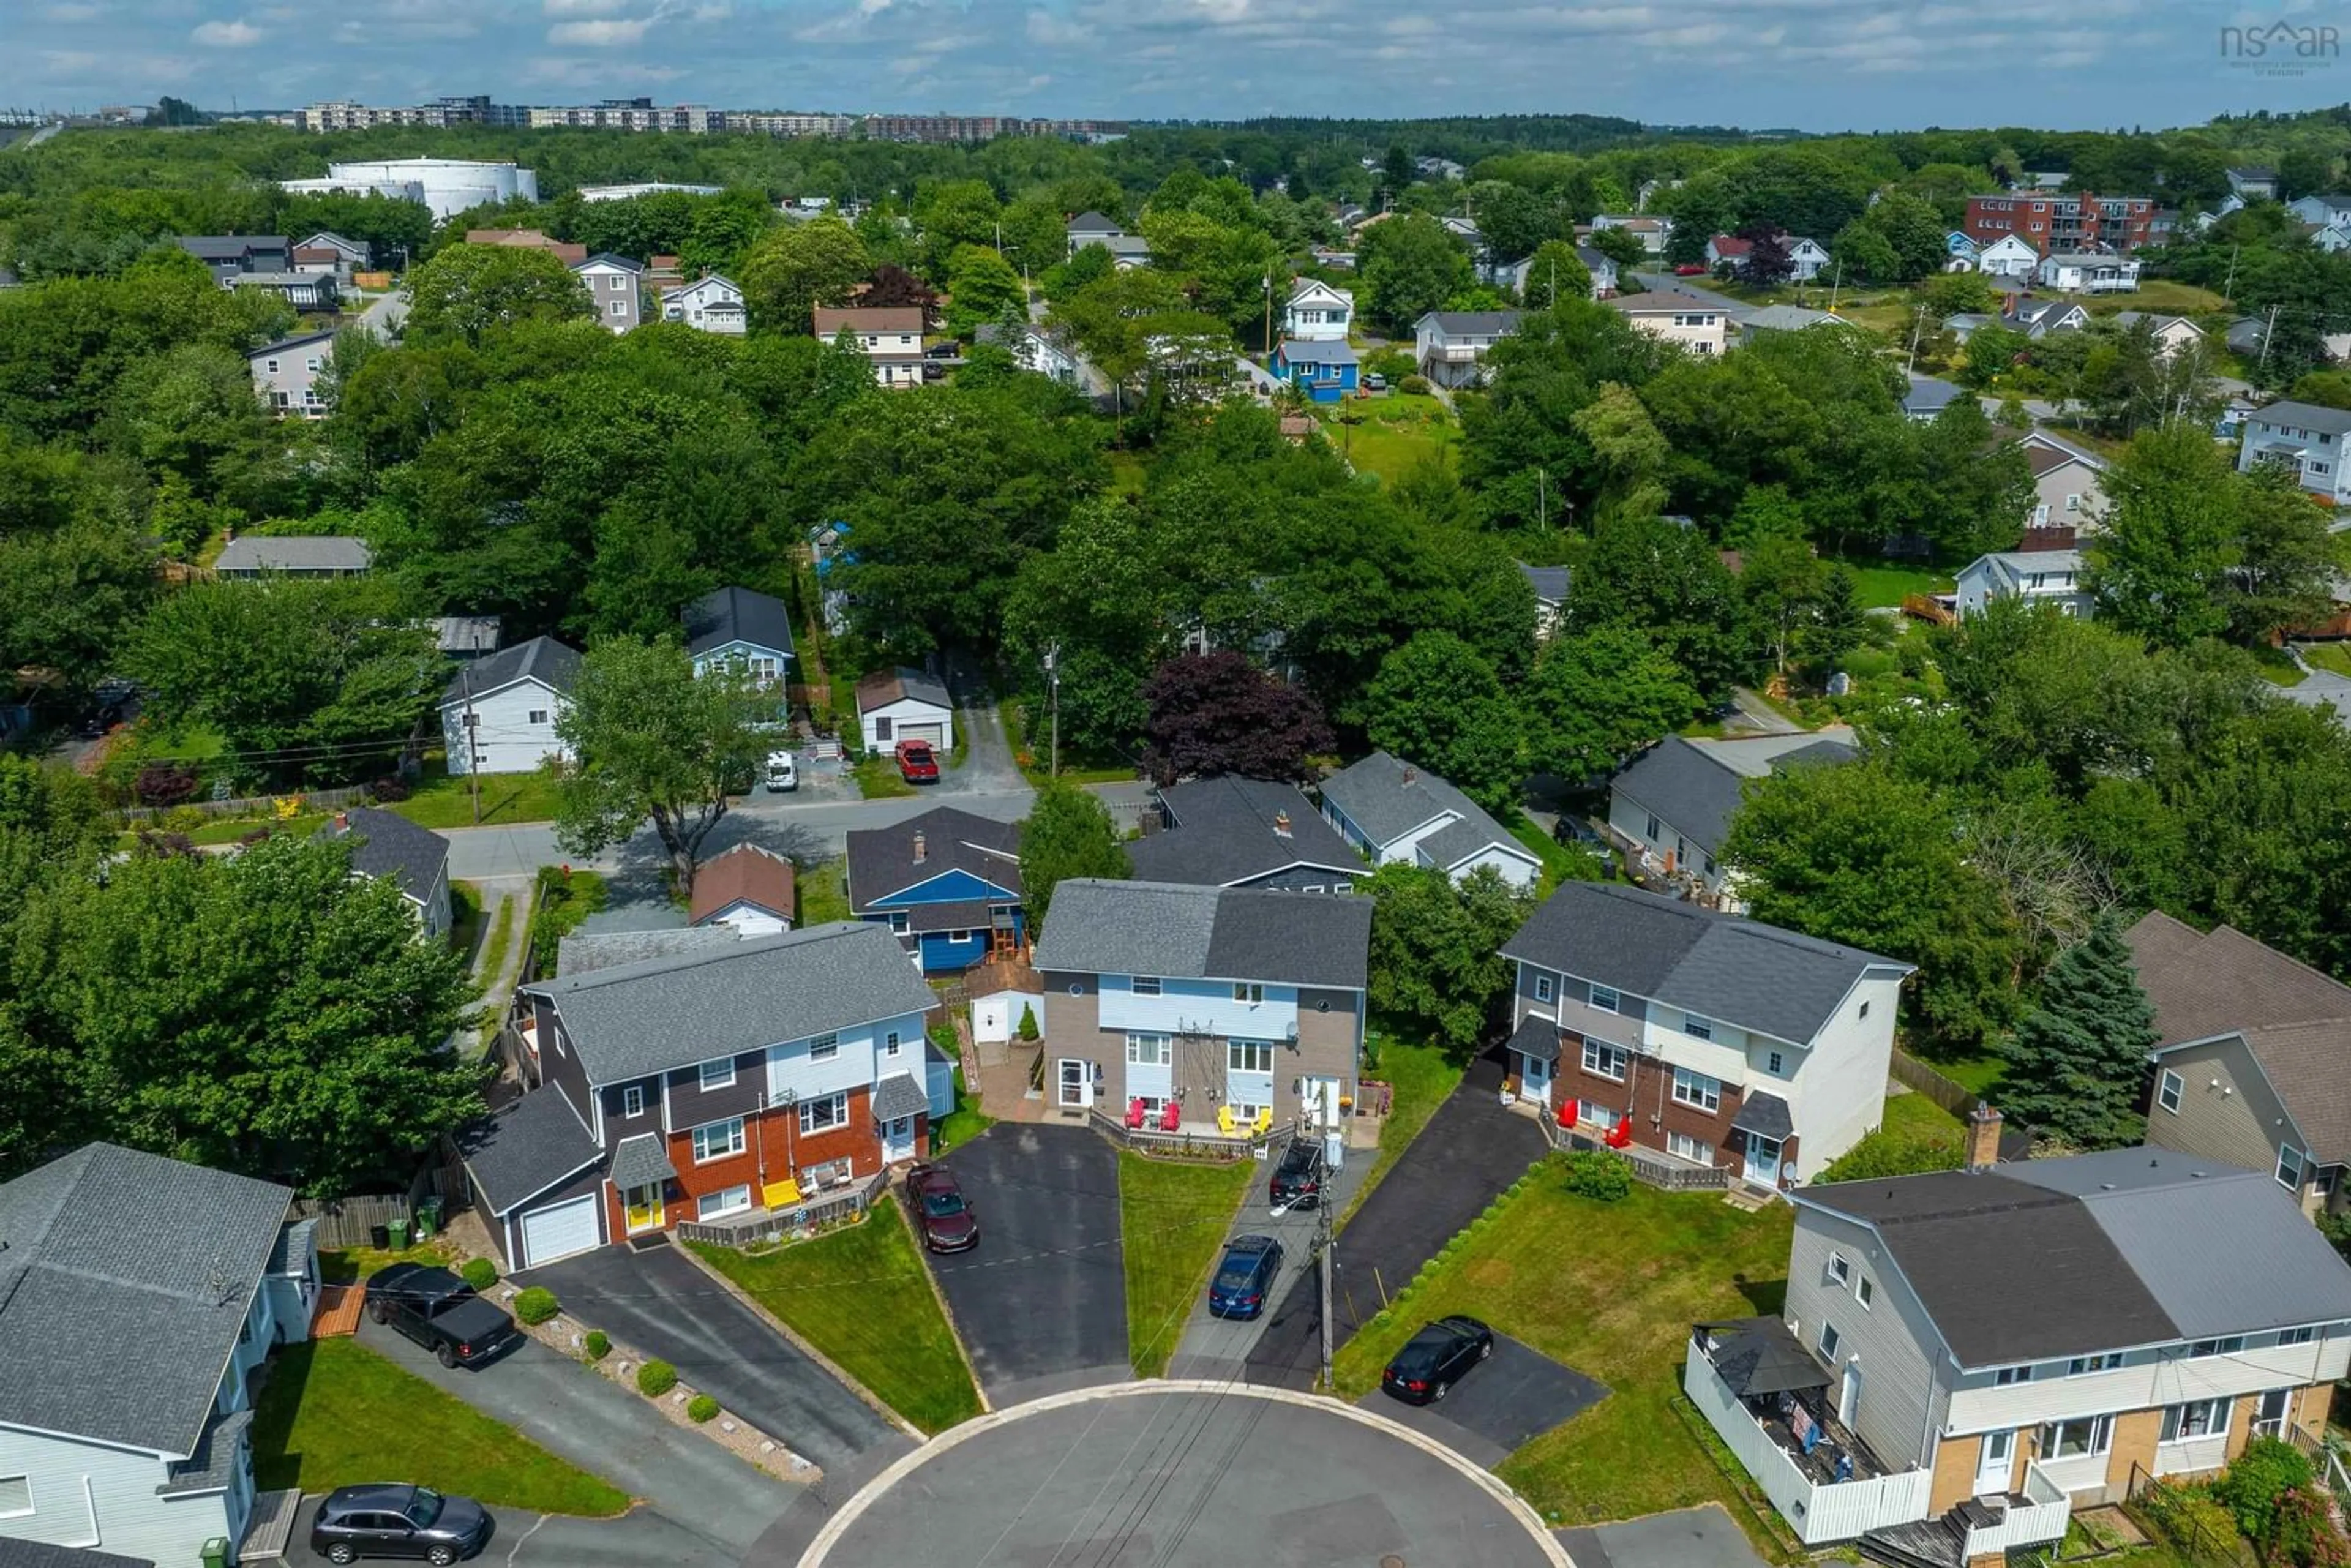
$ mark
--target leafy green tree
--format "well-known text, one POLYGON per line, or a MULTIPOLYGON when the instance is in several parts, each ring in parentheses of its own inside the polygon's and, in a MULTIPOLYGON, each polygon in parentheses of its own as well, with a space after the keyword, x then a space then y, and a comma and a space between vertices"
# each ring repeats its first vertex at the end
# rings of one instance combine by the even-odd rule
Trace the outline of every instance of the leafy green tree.
POLYGON ((1531 911, 1536 900, 1531 891, 1513 890, 1489 868, 1480 868, 1457 885, 1441 871, 1398 862, 1383 865, 1358 886, 1374 899, 1369 965, 1369 1004, 1382 1013, 1408 1019, 1461 1060, 1474 1052, 1498 998, 1507 990, 1510 971, 1499 951, 1531 911))
POLYGON ((810 332, 815 306, 839 307, 848 299, 850 288, 870 273, 874 262, 858 232, 830 214, 797 225, 788 225, 765 234, 745 255, 740 279, 753 323, 762 331, 798 334, 810 332))
POLYGON ((2248 645, 2265 642, 2274 633, 2317 623, 2330 613, 2334 584, 2345 559, 2341 538, 2331 530, 2331 510, 2302 490, 2295 475, 2278 465, 2261 465, 2231 480, 2239 500, 2237 565, 2223 580, 2220 594, 2228 612, 2230 638, 2248 645))
POLYGON ((2292 201, 2306 195, 2329 193, 2335 191, 2335 156, 2314 146, 2304 145, 2291 149, 2281 158, 2278 167, 2279 197, 2283 201, 2292 201))
POLYGON ((1986 276, 1974 271, 1938 273, 1928 280, 1923 290, 1929 310, 1938 319, 1964 313, 1994 313, 2000 299, 1986 276))
POLYGON ((1524 292, 1526 305, 1549 308, 1562 298, 1589 298, 1592 287, 1591 272, 1571 242, 1555 238, 1543 240, 1531 254, 1524 292))
POLYGON ((1444 307, 1452 296, 1470 287, 1474 280, 1468 256, 1460 241, 1434 218, 1417 213, 1393 216, 1364 230, 1359 241, 1359 271, 1369 298, 1367 312, 1373 321, 1392 335, 1405 335, 1423 314, 1444 307))
POLYGON ((1766 532, 1743 548, 1739 590, 1750 622, 1770 648, 1775 668, 1784 671, 1799 638, 1809 624, 1820 602, 1829 572, 1801 534, 1801 518, 1795 519, 1798 532, 1766 532))
POLYGON ((1127 879, 1133 870, 1119 841, 1115 827, 1102 803, 1083 788, 1065 779, 1053 778, 1040 787, 1029 813, 1021 824, 1019 853, 1024 906, 1033 930, 1041 931, 1048 920, 1052 893, 1061 882, 1073 878, 1127 879))
POLYGON ((2023 955, 2022 937, 2011 924, 1991 884, 1966 859, 1953 801, 1875 761, 1784 768, 1753 786, 1732 827, 1721 858, 1742 876, 1742 893, 1755 918, 1919 966, 1913 1001, 1921 1025, 1947 1041, 1978 1043, 1995 1037, 2016 1013, 2015 973, 2023 955))
POLYGON ((1573 633, 1610 626, 1631 626, 1648 634, 1709 702, 1724 698, 1746 668, 1749 648, 1735 582, 1705 534, 1656 517, 1624 516, 1601 522, 1590 555, 1573 578, 1564 620, 1573 633))
POLYGON ((1590 246, 1606 256, 1622 270, 1649 265, 1654 261, 1640 236, 1620 226, 1593 231, 1589 237, 1590 246))
POLYGON ((433 211, 421 202, 392 198, 374 193, 360 195, 340 193, 288 194, 279 209, 274 232, 281 232, 296 242, 324 230, 367 246, 372 262, 386 267, 405 267, 423 258, 433 238, 433 211))
POLYGON ((88 690, 107 674, 140 614, 157 590, 153 544, 129 526, 92 519, 49 531, 0 532, 0 669, 44 668, 60 673, 70 690, 88 690))
POLYGON ((0 754, 0 909, 17 912, 36 887, 54 878, 85 878, 96 870, 100 855, 111 852, 113 836, 92 783, 69 768, 10 754, 0 754))
POLYGON ((993 246, 996 242, 996 226, 1002 210, 995 191, 983 180, 951 180, 923 184, 913 204, 912 215, 920 234, 925 273, 935 284, 948 279, 956 252, 966 246, 993 246))
POLYGON ((2229 612, 2221 599, 2226 578, 2241 559, 2239 492, 2230 459, 2201 429, 2183 423, 2144 432, 2110 467, 2102 485, 2108 499, 2104 528, 2087 544, 2088 586, 2098 600, 2101 616, 2118 628, 2176 647, 2226 630, 2229 612))
POLYGON ((1521 186, 1500 182, 1480 182, 1470 188, 1469 196, 1481 236, 1498 260, 1514 261, 1530 256, 1546 241, 1559 241, 1562 230, 1557 207, 1546 194, 1521 186))
POLYGON ((1369 737, 1373 744, 1447 779, 1480 804, 1501 813, 1513 810, 1524 769, 1520 755, 1520 721, 1492 667, 1457 635, 1432 630, 1416 635, 1384 659, 1368 694, 1369 737))
POLYGON ((1701 711, 1700 697, 1679 667, 1635 627, 1615 626, 1553 638, 1540 653, 1522 698, 1527 711, 1527 753, 1531 770, 1578 782, 1611 773, 1640 747, 1675 731, 1701 711))
POLYGON ((966 246, 956 252, 948 270, 949 330, 966 337, 981 323, 1004 319, 1008 312, 1023 311, 1027 297, 1018 274, 1002 255, 987 247, 966 246))
POLYGON ((678 645, 620 635, 591 646, 582 660, 569 703, 557 711, 556 730, 570 758, 558 766, 557 839, 568 853, 587 856, 628 841, 649 818, 680 893, 691 893, 703 845, 727 811, 729 792, 744 793, 770 744, 756 725, 773 706, 739 670, 714 670, 698 676, 678 645))
POLYGON ((2147 1053, 2159 1042, 2153 1007, 2141 988, 2119 917, 2110 911, 2095 921, 2085 936, 2063 951, 2043 977, 2039 1001, 2000 1048, 2007 1062, 2002 1082, 2003 1108, 2012 1116, 2090 1151, 2139 1141, 2146 1128, 2138 1108, 2147 1075, 2147 1053))
POLYGON ((407 340, 423 346, 460 341, 478 348, 486 333, 522 322, 587 319, 594 308, 579 279, 559 258, 546 250, 519 246, 461 244, 445 247, 409 274, 407 284, 412 304, 403 328, 407 340))

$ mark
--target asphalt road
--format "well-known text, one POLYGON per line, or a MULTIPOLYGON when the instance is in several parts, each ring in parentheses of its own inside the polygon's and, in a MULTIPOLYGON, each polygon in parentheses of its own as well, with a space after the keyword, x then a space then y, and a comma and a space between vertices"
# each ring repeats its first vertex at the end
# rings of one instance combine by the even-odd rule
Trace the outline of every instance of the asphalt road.
POLYGON ((579 1318, 647 1354, 671 1362, 684 1383, 709 1394, 792 1450, 830 1471, 877 1448, 912 1446, 909 1440, 867 1404, 671 1246, 638 1252, 610 1246, 529 1271, 523 1280, 548 1287, 579 1318))
MULTIPOLYGON (((408 1370, 641 1500, 631 1514, 611 1521, 549 1518, 501 1510, 491 1560, 534 1563, 694 1568, 730 1568, 799 1495, 799 1490, 763 1474, 711 1441, 648 1412, 640 1397, 531 1340, 478 1370, 444 1369, 428 1353, 392 1330, 363 1320, 360 1341, 408 1370), (529 1547, 511 1559, 507 1555, 528 1536, 529 1547)), ((289 1556, 307 1559, 308 1517, 299 1521, 289 1556)))
POLYGON ((965 1253, 932 1256, 931 1260, 980 1383, 990 1402, 998 1408, 1046 1394, 1131 1377, 1115 1151, 1087 1127, 998 1124, 946 1156, 983 1228, 978 1246, 965 1253))
POLYGON ((1513 1568, 1556 1563, 1552 1548, 1503 1502, 1443 1458, 1332 1407, 1293 1404, 1241 1389, 1222 1394, 1169 1391, 1113 1396, 1027 1414, 940 1452, 863 1509, 823 1557, 805 1559, 802 1568, 852 1568, 936 1563, 1150 1564, 1172 1568, 1369 1568, 1379 1562, 1513 1568))
POLYGON ((1763 1563, 1740 1530, 1718 1503, 1594 1528, 1560 1531, 1556 1535, 1579 1568, 1763 1568, 1763 1563))
POLYGON ((1459 1378, 1443 1401, 1415 1407, 1375 1389, 1358 1404, 1440 1441, 1469 1459, 1491 1468, 1533 1437, 1565 1422, 1609 1393, 1604 1385, 1507 1336, 1496 1334, 1492 1355, 1459 1378))
MULTIPOLYGON (((1548 1146, 1536 1123, 1499 1104, 1502 1069, 1498 1060, 1489 1057, 1479 1060, 1337 1238, 1333 1343, 1343 1344, 1454 1236, 1544 1154, 1548 1146)), ((1250 1382, 1310 1388, 1320 1368, 1319 1281, 1309 1275, 1296 1283, 1249 1358, 1250 1382)))

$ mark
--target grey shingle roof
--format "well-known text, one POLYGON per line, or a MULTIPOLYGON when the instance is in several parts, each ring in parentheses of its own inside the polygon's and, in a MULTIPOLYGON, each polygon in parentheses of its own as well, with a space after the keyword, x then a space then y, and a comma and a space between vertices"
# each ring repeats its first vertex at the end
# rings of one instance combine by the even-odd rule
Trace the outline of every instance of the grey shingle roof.
POLYGON ((496 1214, 501 1215, 594 1163, 602 1152, 560 1091, 543 1089, 526 1094, 496 1115, 478 1122, 457 1138, 461 1157, 496 1214))
POLYGON ((1559 1027, 1555 1021, 1531 1014, 1522 1019, 1507 1042, 1507 1051, 1543 1061, 1556 1061, 1561 1054, 1562 1044, 1559 1027))
POLYGON ((522 988, 552 1000, 568 1036, 595 1083, 615 1082, 715 1058, 927 1010, 937 1002, 886 926, 862 923, 836 922, 737 943, 730 947, 562 976, 522 988))
POLYGON ((320 836, 349 842, 352 870, 367 876, 392 879, 408 898, 421 903, 430 896, 447 862, 448 841, 438 833, 377 808, 353 807, 319 830, 320 836))
POLYGON ((578 652, 543 634, 477 660, 452 680, 444 690, 442 706, 464 700, 468 685, 475 698, 524 679, 537 679, 560 694, 571 691, 582 657, 578 652))
POLYGON ((1353 349, 1343 342, 1284 340, 1277 350, 1287 363, 1352 365, 1361 362, 1353 349))
POLYGON ((2351 434, 2351 412, 2292 401, 2281 400, 2254 410, 2252 417, 2274 424, 2310 430, 2328 434, 2351 434))
POLYGON ((1740 1108, 1731 1124, 1733 1128, 1763 1137, 1782 1140, 1793 1134, 1794 1128, 1791 1108, 1782 1097, 1762 1091, 1748 1091, 1743 1093, 1740 1108))
POLYGON ((1244 883, 1300 863, 1350 879, 1369 873, 1360 856, 1322 820, 1311 801, 1293 786, 1277 782, 1223 776, 1185 781, 1160 792, 1174 826, 1124 845, 1136 876, 1146 881, 1217 886, 1244 883), (1277 829, 1277 818, 1287 813, 1287 835, 1277 829))
POLYGON ((1078 974, 1143 974, 1171 977, 1258 980, 1271 983, 1361 989, 1365 986, 1371 905, 1367 898, 1096 879, 1072 879, 1056 887, 1050 918, 1034 956, 1037 969, 1078 974))
POLYGON ((2137 1146, 2062 1159, 2003 1165, 1997 1172, 1951 1172, 1801 1189, 1791 1197, 1874 1225, 1962 1365, 1976 1368, 2327 1322, 2351 1315, 2351 1271, 2265 1172, 2250 1172, 2169 1151, 2137 1146), (2032 1291, 1985 1289, 1984 1281, 2013 1274, 2020 1260, 2031 1260, 2032 1291))
POLYGON ((724 587, 708 593, 684 609, 684 619, 687 653, 695 655, 737 642, 789 655, 794 653, 793 632, 788 606, 773 596, 740 587, 724 587))
POLYGON ((1018 860, 1019 833, 1019 824, 998 821, 949 807, 941 807, 888 827, 852 831, 846 835, 847 876, 852 911, 862 915, 878 901, 946 873, 961 870, 1019 896, 1022 888, 1018 860), (914 841, 918 833, 923 839, 923 860, 914 859, 914 841))
POLYGON ((1574 882, 1561 884, 1501 949, 1502 955, 1799 1044, 1810 1042, 1865 972, 1874 967, 1909 972, 1915 966, 1622 884, 1574 882))
POLYGON ((1449 336, 1501 336, 1515 330, 1526 313, 1520 310, 1494 311, 1437 311, 1428 313, 1425 319, 1432 319, 1439 329, 1449 336))
POLYGON ((0 1421, 183 1456, 193 1453, 211 1411, 213 1398, 286 1217, 289 1188, 105 1144, 90 1144, 0 1187, 0 1363, 19 1371, 0 1380, 0 1421))
MULTIPOLYGON (((172 1469, 166 1482, 157 1489, 158 1494, 166 1497, 226 1490, 238 1471, 239 1446, 255 1416, 251 1407, 229 1413, 214 1412, 206 1421, 194 1452, 172 1469)), ((0 1551, 0 1562, 5 1562, 5 1552, 0 1551)))
POLYGON ((872 1113, 876 1119, 884 1121, 926 1113, 929 1106, 926 1091, 908 1073, 897 1072, 882 1079, 873 1091, 872 1113))
POLYGON ((1932 377, 1917 377, 1912 381, 1903 400, 1903 408, 1909 413, 1937 412, 1967 395, 1958 385, 1932 377))
POLYGON ((1065 227, 1069 233, 1120 233, 1122 225, 1095 210, 1088 210, 1071 219, 1065 227))
MULTIPOLYGON (((1322 795, 1378 844, 1386 845, 1449 811, 1475 828, 1484 841, 1500 844, 1522 855, 1527 853, 1513 835, 1447 780, 1379 750, 1322 781, 1322 795)), ((1458 856, 1440 863, 1452 864, 1458 856)))
POLYGON ((674 1178, 677 1174, 665 1151, 662 1138, 653 1134, 641 1134, 622 1139, 614 1148, 609 1174, 614 1185, 625 1190, 674 1178))
POLYGON ((333 329, 295 335, 277 340, 251 351, 246 357, 249 360, 259 360, 319 342, 331 341, 337 335, 333 329))
POLYGON ((305 1218, 282 1225, 266 1266, 266 1271, 273 1275, 292 1273, 306 1268, 318 1222, 316 1218, 305 1218))
POLYGON ((1614 778, 1611 788, 1658 817, 1662 825, 1685 837, 1709 855, 1719 854, 1732 819, 1742 803, 1744 781, 1790 761, 1831 761, 1854 756, 1850 747, 1791 737, 1787 747, 1762 748, 1775 753, 1765 767, 1746 766, 1746 758, 1730 752, 1729 747, 1700 746, 1680 737, 1667 737, 1633 761, 1614 778))
POLYGON ((302 572, 307 571, 363 572, 371 567, 373 554, 364 539, 347 536, 271 536, 244 535, 228 542, 214 561, 216 572, 264 571, 302 572))
POLYGON ((127 1557, 105 1552, 80 1549, 37 1542, 0 1538, 0 1568, 152 1568, 151 1559, 127 1557))
POLYGON ((1532 566, 1523 562, 1517 562, 1519 570, 1533 589, 1539 601, 1550 603, 1563 603, 1569 593, 1573 570, 1565 566, 1532 566))

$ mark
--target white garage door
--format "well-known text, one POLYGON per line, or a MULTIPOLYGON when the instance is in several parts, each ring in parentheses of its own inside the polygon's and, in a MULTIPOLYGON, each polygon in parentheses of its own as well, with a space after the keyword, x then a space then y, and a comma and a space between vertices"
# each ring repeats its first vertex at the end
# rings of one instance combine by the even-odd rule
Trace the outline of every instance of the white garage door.
POLYGON ((529 1268, 595 1248, 601 1244, 596 1196, 592 1195, 526 1213, 519 1223, 522 1268, 529 1268))
POLYGON ((896 727, 899 739, 926 741, 935 748, 944 749, 944 725, 940 723, 919 724, 903 723, 896 727))

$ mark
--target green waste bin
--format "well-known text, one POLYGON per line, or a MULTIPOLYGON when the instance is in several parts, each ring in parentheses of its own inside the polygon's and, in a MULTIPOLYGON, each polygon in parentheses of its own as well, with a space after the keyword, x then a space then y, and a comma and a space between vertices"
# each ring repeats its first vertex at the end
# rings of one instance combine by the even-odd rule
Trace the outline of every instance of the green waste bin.
POLYGON ((428 1239, 440 1230, 444 1200, 435 1196, 420 1200, 416 1209, 416 1236, 419 1240, 428 1239))
POLYGON ((409 1221, 396 1218, 389 1221, 387 1227, 389 1249, 395 1251, 405 1249, 409 1244, 409 1221))
POLYGON ((201 1559, 204 1568, 226 1568, 229 1561, 229 1544, 225 1538, 212 1538, 204 1543, 201 1552, 201 1559))

